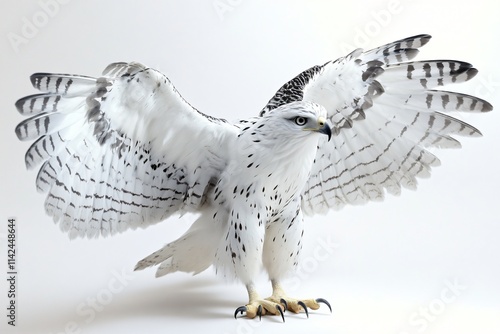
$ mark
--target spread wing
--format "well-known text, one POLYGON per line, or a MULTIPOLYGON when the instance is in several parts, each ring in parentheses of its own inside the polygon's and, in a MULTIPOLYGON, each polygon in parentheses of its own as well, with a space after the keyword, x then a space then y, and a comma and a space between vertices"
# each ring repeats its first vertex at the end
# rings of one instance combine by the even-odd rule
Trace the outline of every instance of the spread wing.
POLYGON ((327 110, 334 134, 330 142, 323 140, 320 144, 310 177, 302 194, 304 211, 308 214, 325 212, 331 208, 340 208, 346 204, 362 204, 372 200, 382 200, 386 192, 397 195, 403 187, 413 189, 417 184, 416 177, 428 177, 431 167, 439 165, 439 160, 426 149, 433 147, 460 147, 460 143, 451 135, 475 137, 481 135, 477 129, 447 114, 453 111, 470 112, 485 112, 493 109, 488 102, 472 96, 436 89, 448 84, 466 81, 475 76, 477 70, 468 63, 448 60, 409 61, 418 54, 418 49, 429 41, 430 35, 419 35, 391 43, 365 52, 359 49, 344 57, 320 66, 315 66, 303 72, 282 87, 263 109, 261 115, 271 111, 279 105, 299 100, 309 100, 323 105, 327 110))
POLYGON ((36 180, 37 190, 48 193, 45 204, 46 211, 71 237, 82 236, 93 237, 112 234, 129 228, 144 227, 162 220, 179 210, 193 211, 205 204, 207 191, 217 179, 226 162, 223 149, 236 135, 236 129, 223 120, 210 117, 199 112, 187 103, 163 74, 137 63, 116 63, 108 66, 100 78, 60 74, 36 73, 31 76, 31 83, 43 93, 25 97, 16 102, 16 106, 21 114, 30 117, 16 126, 16 134, 20 140, 36 140, 28 150, 25 157, 27 168, 32 169, 42 164, 36 180))

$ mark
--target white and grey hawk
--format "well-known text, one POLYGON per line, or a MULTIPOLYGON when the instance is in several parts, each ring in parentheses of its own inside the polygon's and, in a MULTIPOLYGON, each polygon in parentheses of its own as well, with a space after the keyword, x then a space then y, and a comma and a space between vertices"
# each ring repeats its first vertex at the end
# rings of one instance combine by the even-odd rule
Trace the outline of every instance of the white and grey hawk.
POLYGON ((214 264, 218 274, 240 280, 248 288, 249 302, 235 311, 250 317, 294 311, 317 309, 321 301, 331 307, 323 298, 300 300, 287 297, 279 282, 297 267, 302 246, 303 216, 324 213, 348 204, 362 204, 372 200, 382 200, 387 193, 398 195, 402 187, 415 189, 418 177, 427 177, 439 160, 427 149, 431 147, 447 148, 461 145, 452 135, 475 137, 482 135, 477 129, 451 116, 447 112, 485 112, 493 109, 488 102, 472 96, 440 90, 441 86, 467 81, 475 76, 478 71, 466 62, 448 60, 410 61, 431 37, 427 35, 417 35, 367 51, 358 49, 346 56, 306 70, 280 88, 258 116, 235 124, 203 114, 187 103, 162 73, 138 63, 115 63, 108 66, 99 78, 76 75, 37 73, 31 76, 32 85, 43 93, 22 98, 15 104, 20 113, 28 118, 15 128, 19 140, 36 140, 26 153, 27 169, 40 168, 35 182, 39 191, 48 193, 45 204, 46 211, 70 237, 99 237, 157 223, 178 212, 199 212, 200 216, 184 235, 139 262, 136 270, 159 264, 157 276, 177 271, 199 273, 214 264), (267 271, 273 287, 272 297, 262 299, 256 291, 254 280, 263 267, 267 271))

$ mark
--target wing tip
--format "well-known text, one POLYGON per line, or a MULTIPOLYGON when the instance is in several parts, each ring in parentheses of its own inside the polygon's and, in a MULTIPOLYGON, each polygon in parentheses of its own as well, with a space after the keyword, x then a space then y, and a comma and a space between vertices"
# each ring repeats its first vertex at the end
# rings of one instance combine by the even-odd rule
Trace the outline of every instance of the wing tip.
POLYGON ((467 75, 467 79, 466 77, 465 81, 468 81, 475 77, 478 73, 478 70, 475 68, 470 64, 466 63, 471 66, 466 71, 465 71, 467 75))
POLYGON ((421 43, 421 46, 423 46, 427 44, 432 38, 433 37, 429 34, 420 34, 422 35, 418 35, 421 43))
POLYGON ((396 43, 398 42, 403 43, 403 42, 407 44, 407 48, 412 48, 417 49, 423 46, 424 46, 431 40, 432 36, 429 34, 420 34, 412 36, 411 36, 398 41, 396 43), (415 42, 417 42, 417 45, 415 45, 415 42))
POLYGON ((31 83, 34 88, 40 90, 41 79, 50 75, 49 73, 41 72, 36 72, 38 73, 33 73, 29 78, 31 83))
POLYGON ((487 101, 483 100, 482 101, 483 105, 481 111, 482 112, 489 112, 493 110, 494 108, 492 104, 487 101))
POLYGON ((28 135, 23 135, 22 129, 24 128, 25 130, 25 132, 27 132, 26 127, 25 125, 32 119, 28 119, 19 123, 15 128, 15 133, 17 137, 20 141, 25 141, 30 139, 28 135))
POLYGON ((25 115, 26 114, 23 109, 23 107, 26 101, 28 100, 29 96, 28 96, 21 98, 17 100, 14 104, 16 108, 16 109, 21 115, 25 115))

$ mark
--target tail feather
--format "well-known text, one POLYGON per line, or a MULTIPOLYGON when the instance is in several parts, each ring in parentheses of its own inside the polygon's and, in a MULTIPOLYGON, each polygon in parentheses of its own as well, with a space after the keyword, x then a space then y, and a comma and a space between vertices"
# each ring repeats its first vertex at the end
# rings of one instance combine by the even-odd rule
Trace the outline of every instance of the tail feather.
POLYGON ((197 274, 207 269, 214 261, 216 252, 221 239, 224 234, 222 230, 226 225, 225 215, 216 214, 212 211, 207 211, 195 221, 188 231, 176 240, 168 244, 159 250, 146 257, 138 262, 134 270, 140 270, 157 265, 159 265, 156 274, 156 278, 164 275, 178 271, 197 274), (213 217, 217 217, 215 223, 213 217))

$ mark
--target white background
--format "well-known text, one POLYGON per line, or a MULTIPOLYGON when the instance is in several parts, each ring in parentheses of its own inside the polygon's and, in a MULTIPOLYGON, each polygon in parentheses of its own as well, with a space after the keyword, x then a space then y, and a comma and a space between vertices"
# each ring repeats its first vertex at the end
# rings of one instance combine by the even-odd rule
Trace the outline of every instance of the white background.
MULTIPOLYGON (((4 271, 0 276, 1 333, 268 333, 272 332, 349 333, 500 333, 500 220, 498 212, 500 120, 498 109, 486 114, 460 114, 461 118, 479 128, 485 137, 462 140, 463 149, 436 152, 443 162, 430 179, 421 181, 417 192, 406 191, 399 197, 360 207, 351 207, 307 220, 304 262, 297 276, 290 279, 290 295, 329 299, 335 312, 330 315, 324 306, 309 316, 287 314, 285 325, 275 316, 257 320, 232 319, 233 310, 248 300, 242 285, 224 283, 210 270, 196 277, 179 273, 155 280, 154 271, 132 272, 135 262, 177 237, 187 228, 192 217, 175 218, 146 230, 132 231, 107 239, 70 241, 43 212, 44 196, 35 192, 35 173, 24 170, 24 154, 30 143, 18 142, 13 127, 23 119, 13 107, 16 99, 34 92, 27 77, 37 71, 98 75, 109 62, 138 60, 165 73, 189 102, 206 113, 234 120, 255 115, 283 83, 306 68, 341 56, 357 46, 370 48, 418 33, 431 33, 434 39, 421 51, 419 58, 455 58, 473 63, 481 71, 473 82, 448 88, 479 95, 498 106, 500 89, 498 1, 306 1, 194 0, 172 1, 71 1, 54 7, 54 0, 34 1, 2 1, 0 5, 0 37, 2 68, 0 111, 2 148, 0 213, 1 267, 5 269, 6 257, 5 237, 7 217, 18 218, 18 246, 17 327, 6 326, 7 289, 4 271)), ((264 275, 259 283, 263 296, 271 292, 264 275)))

